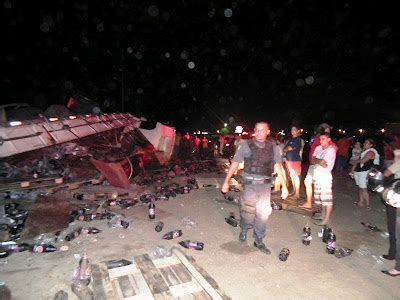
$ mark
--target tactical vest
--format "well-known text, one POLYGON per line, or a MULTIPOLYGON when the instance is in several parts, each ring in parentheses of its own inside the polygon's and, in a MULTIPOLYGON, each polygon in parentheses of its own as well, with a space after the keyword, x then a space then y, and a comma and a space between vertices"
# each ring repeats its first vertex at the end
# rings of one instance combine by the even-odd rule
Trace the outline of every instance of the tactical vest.
POLYGON ((255 143, 253 139, 247 143, 251 151, 250 157, 244 159, 244 172, 248 174, 259 175, 264 176, 271 177, 273 172, 274 160, 274 151, 272 141, 266 140, 264 148, 259 148, 255 143))

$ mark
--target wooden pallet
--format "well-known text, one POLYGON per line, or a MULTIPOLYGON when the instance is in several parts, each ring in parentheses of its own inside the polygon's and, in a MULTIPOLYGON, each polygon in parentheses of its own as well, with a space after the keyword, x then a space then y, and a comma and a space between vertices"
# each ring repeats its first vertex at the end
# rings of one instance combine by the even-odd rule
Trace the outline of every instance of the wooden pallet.
POLYGON ((271 201, 275 201, 277 203, 281 204, 283 210, 285 210, 301 214, 303 215, 312 216, 316 210, 314 207, 310 209, 304 208, 299 207, 299 202, 300 201, 289 198, 282 200, 279 195, 271 197, 271 201))
POLYGON ((106 265, 102 263, 92 265, 92 270, 94 299, 99 300, 116 300, 127 299, 131 300, 144 299, 230 299, 220 289, 215 281, 200 267, 197 264, 193 258, 185 256, 180 250, 174 249, 171 257, 152 259, 147 254, 136 256, 134 259, 133 264, 108 270, 106 265))
POLYGON ((62 185, 64 183, 63 178, 64 177, 48 177, 44 178, 36 178, 38 179, 32 178, 23 179, 16 181, 8 180, 4 180, 0 181, 0 192, 4 192, 8 191, 17 190, 36 189, 49 187, 58 186, 62 185))

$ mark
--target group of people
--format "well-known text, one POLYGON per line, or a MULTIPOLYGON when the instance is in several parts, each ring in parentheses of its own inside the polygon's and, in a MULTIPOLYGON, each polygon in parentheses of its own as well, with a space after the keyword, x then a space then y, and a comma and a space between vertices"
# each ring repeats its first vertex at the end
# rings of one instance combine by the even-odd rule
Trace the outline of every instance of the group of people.
POLYGON ((209 156, 212 152, 211 148, 213 143, 205 135, 201 139, 196 135, 192 136, 187 132, 184 136, 177 135, 175 144, 177 145, 179 154, 181 158, 187 159, 194 155, 195 156, 209 156))
MULTIPOLYGON (((236 172, 240 164, 244 164, 242 176, 243 193, 240 210, 241 220, 240 219, 241 231, 238 238, 240 242, 246 242, 248 230, 254 229, 254 246, 267 255, 271 253, 263 241, 266 232, 267 220, 272 211, 270 200, 271 196, 271 184, 274 171, 281 185, 282 193, 282 198, 286 198, 288 193, 282 168, 284 162, 288 170, 295 189, 294 197, 300 199, 300 191, 301 165, 304 142, 300 137, 299 128, 294 125, 291 129, 291 138, 284 144, 280 138, 275 140, 268 138, 270 131, 270 125, 266 122, 258 122, 255 126, 253 139, 242 141, 237 148, 224 182, 221 189, 222 194, 228 192, 230 179, 236 172)), ((314 224, 321 226, 327 225, 330 221, 333 212, 332 173, 338 155, 342 156, 343 153, 338 151, 338 147, 332 140, 330 134, 332 127, 324 122, 318 128, 316 136, 310 146, 309 159, 309 165, 304 182, 306 190, 306 202, 299 207, 308 209, 315 205, 318 211, 313 214, 314 224)), ((359 198, 354 205, 361 206, 366 204, 367 210, 370 206, 367 185, 367 173, 373 167, 380 164, 379 154, 375 148, 375 142, 371 139, 365 139, 362 150, 360 145, 354 145, 350 161, 341 158, 338 160, 340 167, 344 167, 348 162, 351 166, 351 173, 359 189, 359 198)), ((400 217, 397 208, 388 208, 388 220, 390 239, 390 245, 389 254, 383 256, 388 259, 396 259, 396 265, 394 269, 381 272, 391 276, 400 276, 400 252, 395 250, 400 248, 400 217)), ((385 172, 385 177, 394 174, 400 178, 400 152, 399 157, 385 172)))

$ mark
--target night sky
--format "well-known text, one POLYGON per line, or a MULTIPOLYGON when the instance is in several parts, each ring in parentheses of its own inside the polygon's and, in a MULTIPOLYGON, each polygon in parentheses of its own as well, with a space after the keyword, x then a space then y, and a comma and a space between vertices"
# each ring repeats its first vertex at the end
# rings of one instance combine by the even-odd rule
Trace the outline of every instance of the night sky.
POLYGON ((379 128, 387 121, 400 121, 400 77, 399 54, 400 40, 397 11, 394 7, 384 6, 384 1, 330 1, 313 0, 303 1, 263 1, 247 0, 225 1, 187 0, 177 1, 67 1, 23 1, 4 0, 2 11, 2 21, 5 34, 1 57, 2 68, 1 87, 3 103, 26 102, 45 110, 50 104, 66 104, 71 96, 82 95, 98 102, 104 112, 123 111, 148 118, 150 122, 159 121, 170 124, 180 130, 215 130, 225 124, 251 126, 256 119, 269 120, 274 128, 289 127, 293 121, 308 127, 324 121, 337 127, 358 128, 379 128))

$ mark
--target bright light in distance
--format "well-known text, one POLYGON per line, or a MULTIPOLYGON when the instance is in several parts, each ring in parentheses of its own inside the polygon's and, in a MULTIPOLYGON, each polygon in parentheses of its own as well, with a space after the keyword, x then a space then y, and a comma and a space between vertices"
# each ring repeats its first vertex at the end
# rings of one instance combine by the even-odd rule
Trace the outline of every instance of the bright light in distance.
POLYGON ((235 130, 236 131, 234 132, 239 134, 243 132, 243 127, 241 126, 236 126, 235 130))
POLYGON ((248 135, 248 132, 244 131, 243 133, 242 131, 242 135, 248 135))
POLYGON ((228 144, 227 142, 226 146, 230 146, 229 142, 228 144))
POLYGON ((218 133, 221 131, 217 130, 217 134, 218 133))
POLYGON ((224 127, 227 127, 228 124, 226 123, 224 123, 224 127))
POLYGON ((76 119, 78 117, 74 116, 69 116, 69 119, 76 119))
POLYGON ((364 131, 363 129, 362 129, 360 129, 358 130, 361 135, 364 131))
POLYGON ((255 135, 255 133, 253 133, 252 136, 253 138, 255 135))
POLYGON ((385 129, 383 128, 379 131, 381 131, 381 133, 385 133, 385 129))
POLYGON ((207 132, 201 132, 201 134, 206 135, 210 134, 207 132))
POLYGON ((22 122, 20 121, 13 121, 9 122, 9 125, 12 126, 18 126, 22 125, 22 122))
POLYGON ((343 135, 345 133, 347 132, 344 130, 342 130, 343 135))
POLYGON ((50 117, 52 118, 49 118, 49 121, 53 122, 54 121, 58 121, 58 118, 54 117, 50 117))

